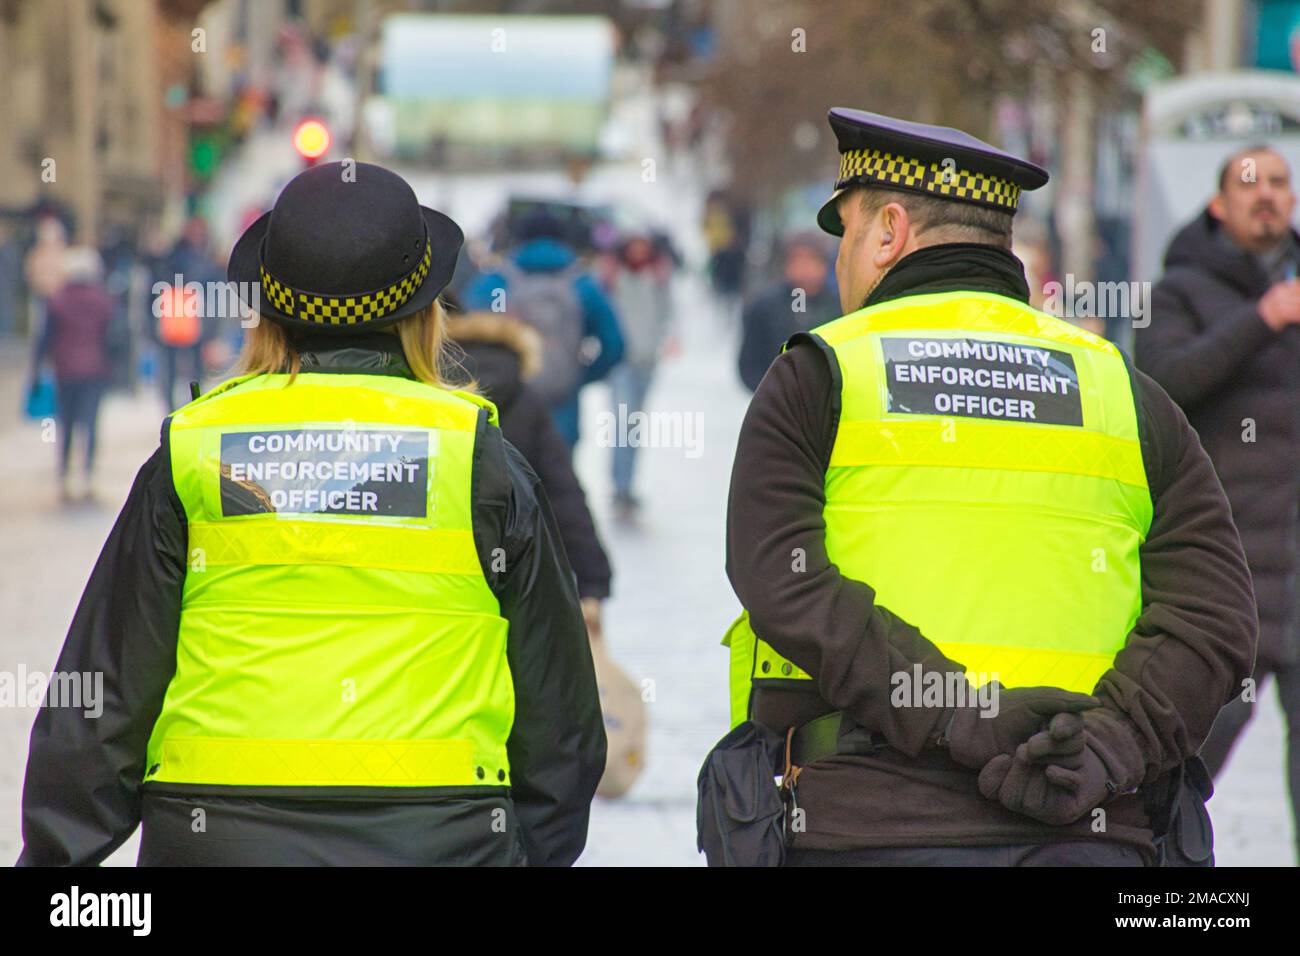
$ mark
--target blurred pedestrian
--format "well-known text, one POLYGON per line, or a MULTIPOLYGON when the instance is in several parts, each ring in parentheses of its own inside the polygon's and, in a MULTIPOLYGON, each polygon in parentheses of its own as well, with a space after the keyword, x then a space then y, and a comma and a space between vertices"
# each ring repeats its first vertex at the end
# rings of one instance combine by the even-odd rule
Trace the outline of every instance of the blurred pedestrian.
POLYGON ((461 365, 478 390, 496 405, 502 434, 535 470, 552 508, 563 544, 574 572, 585 623, 592 642, 592 652, 605 722, 609 758, 597 794, 609 798, 620 796, 628 790, 644 765, 645 712, 639 688, 611 659, 604 637, 601 606, 610 593, 611 568, 568 449, 545 405, 526 380, 541 362, 542 343, 537 332, 519 319, 503 313, 451 311, 447 325, 448 336, 462 350, 461 365))
POLYGON ((782 277, 747 304, 742 314, 742 337, 738 360, 740 378, 750 391, 755 391, 771 363, 791 336, 828 322, 840 314, 838 294, 830 280, 826 243, 815 233, 804 231, 791 236, 783 244, 782 277))
POLYGON ((47 698, 33 725, 23 794, 23 865, 97 865, 141 827, 140 865, 569 865, 580 855, 606 751, 596 677, 570 569, 538 479, 502 437, 490 402, 447 383, 441 291, 450 279, 463 234, 443 213, 420 206, 409 184, 380 166, 328 162, 298 174, 234 247, 227 275, 260 318, 247 335, 239 375, 167 417, 160 446, 141 469, 86 587, 57 664, 57 674, 96 676, 96 690, 86 709, 47 698), (194 829, 194 809, 202 806, 217 825, 194 829))
MULTIPOLYGON (((643 410, 656 366, 665 347, 672 318, 672 307, 670 285, 673 263, 666 247, 655 242, 654 237, 647 233, 628 235, 619 245, 606 270, 606 286, 620 322, 625 344, 624 358, 610 373, 611 402, 616 421, 627 421, 630 415, 643 410)), ((612 450, 612 471, 615 511, 621 519, 632 519, 639 507, 639 502, 633 491, 637 449, 636 443, 619 441, 612 450)))
POLYGON ((749 243, 749 215, 723 192, 715 192, 707 198, 702 228, 709 256, 708 273, 723 328, 730 327, 737 308, 745 277, 746 255, 749 243))
POLYGON ((110 385, 114 388, 128 388, 134 385, 133 357, 136 350, 132 326, 132 289, 137 286, 138 259, 132 235, 121 227, 109 226, 100 250, 103 263, 103 276, 104 286, 113 303, 114 311, 108 334, 108 349, 111 367, 110 385))
POLYGON ((570 449, 558 431, 544 403, 527 380, 541 364, 542 344, 539 334, 521 320, 510 315, 481 311, 450 313, 447 325, 448 336, 462 349, 464 371, 482 393, 496 405, 502 434, 524 457, 538 475, 554 513, 564 547, 574 571, 585 618, 599 630, 599 604, 610 595, 611 568, 571 460, 570 449))
POLYGON ((542 339, 542 360, 538 372, 529 380, 550 410, 561 434, 571 450, 580 437, 578 396, 584 385, 604 379, 623 356, 624 342, 616 314, 597 281, 566 240, 564 223, 546 211, 539 211, 527 217, 518 227, 517 246, 497 267, 472 281, 463 295, 466 309, 511 313, 538 331, 542 339), (594 357, 588 357, 587 342, 593 340, 598 350, 594 357))
POLYGON ((73 247, 61 255, 62 285, 47 302, 45 322, 35 353, 32 380, 38 380, 41 365, 48 360, 53 367, 56 384, 59 449, 58 482, 61 503, 71 503, 75 498, 70 483, 72 443, 79 434, 84 446, 81 499, 93 500, 92 480, 95 455, 99 405, 112 371, 107 342, 113 315, 113 301, 102 283, 102 267, 98 253, 90 247, 73 247))
POLYGON ((30 300, 30 315, 29 328, 34 332, 41 330, 48 301, 58 290, 64 281, 64 267, 63 258, 67 248, 67 229, 59 216, 51 212, 40 212, 37 217, 35 230, 36 242, 27 253, 24 263, 24 272, 30 300))
POLYGON ((1286 159, 1268 146, 1252 146, 1233 153, 1221 168, 1218 191, 1205 210, 1175 236, 1165 255, 1166 273, 1152 291, 1149 325, 1136 331, 1136 361, 1182 406, 1216 468, 1229 499, 1252 573, 1260 624, 1255 695, 1239 695, 1223 709, 1201 753, 1215 775, 1223 769, 1235 743, 1254 713, 1254 702, 1271 674, 1276 676, 1287 727, 1288 780, 1297 837, 1300 841, 1300 650, 1298 646, 1297 539, 1300 520, 1300 280, 1300 239, 1291 223, 1297 200, 1286 159))
POLYGON ((165 407, 169 411, 190 401, 190 381, 202 384, 204 371, 203 348, 214 331, 215 323, 208 321, 206 289, 223 278, 211 254, 208 228, 205 220, 196 215, 187 221, 182 234, 163 260, 149 300, 154 316, 151 326, 159 353, 159 383, 165 407))

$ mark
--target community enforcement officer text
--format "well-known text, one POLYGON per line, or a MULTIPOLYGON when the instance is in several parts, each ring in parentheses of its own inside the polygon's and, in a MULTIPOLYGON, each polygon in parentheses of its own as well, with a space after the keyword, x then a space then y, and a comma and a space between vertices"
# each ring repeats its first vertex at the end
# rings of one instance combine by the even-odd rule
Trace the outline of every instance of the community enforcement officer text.
POLYGON ((1083 423, 1078 379, 1071 354, 1062 351, 1003 342, 968 339, 885 338, 881 340, 891 412, 946 415, 1076 425, 1083 423))
POLYGON ((431 432, 348 429, 298 429, 278 431, 225 433, 221 437, 222 511, 228 516, 270 512, 375 515, 426 516, 430 456, 431 432))

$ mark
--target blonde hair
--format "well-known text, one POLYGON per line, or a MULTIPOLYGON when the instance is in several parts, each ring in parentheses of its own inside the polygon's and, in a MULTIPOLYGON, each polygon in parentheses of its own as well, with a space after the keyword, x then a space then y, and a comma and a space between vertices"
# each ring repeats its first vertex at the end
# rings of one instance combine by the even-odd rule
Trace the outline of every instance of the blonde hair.
MULTIPOLYGON (((459 367, 459 362, 451 352, 445 330, 447 317, 441 302, 436 299, 428 307, 379 330, 395 334, 398 338, 408 366, 417 380, 442 388, 474 391, 474 382, 456 383, 451 381, 452 372, 459 367)), ((288 384, 292 384, 301 370, 301 359, 298 349, 284 326, 273 320, 264 320, 260 317, 248 330, 241 351, 233 371, 236 375, 289 373, 288 384)))

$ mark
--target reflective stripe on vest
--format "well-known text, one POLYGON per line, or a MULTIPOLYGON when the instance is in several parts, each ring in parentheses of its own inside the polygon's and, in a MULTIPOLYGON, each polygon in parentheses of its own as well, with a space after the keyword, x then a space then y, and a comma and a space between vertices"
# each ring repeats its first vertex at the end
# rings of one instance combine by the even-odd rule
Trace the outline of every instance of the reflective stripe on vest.
POLYGON ((507 741, 514 719, 514 692, 506 655, 508 625, 481 569, 473 538, 471 480, 476 429, 482 408, 495 424, 496 409, 485 400, 402 378, 361 374, 303 373, 289 386, 285 374, 234 379, 174 413, 168 439, 174 482, 188 521, 188 553, 175 672, 148 744, 147 782, 283 787, 375 787, 500 786, 508 783, 507 741))
MULTIPOLYGON (((1123 357, 1111 343, 1011 299, 992 294, 959 292, 905 298, 852 313, 814 331, 834 356, 841 374, 841 417, 826 476, 826 543, 829 558, 845 576, 871 585, 878 604, 916 626, 979 685, 996 678, 1006 687, 1047 685, 1089 693, 1123 646, 1141 610, 1139 547, 1151 526, 1152 506, 1143 464, 1132 385, 1123 357)), ((760 639, 743 613, 723 640, 732 652, 731 714, 733 725, 747 718, 753 681, 811 678, 760 639)))

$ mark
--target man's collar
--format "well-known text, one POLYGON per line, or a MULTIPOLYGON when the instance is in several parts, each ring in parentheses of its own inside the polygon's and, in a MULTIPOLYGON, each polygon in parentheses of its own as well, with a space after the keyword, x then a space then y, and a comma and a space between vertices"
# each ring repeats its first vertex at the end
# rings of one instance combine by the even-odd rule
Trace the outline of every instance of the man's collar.
POLYGON ((944 243, 920 248, 907 255, 891 268, 868 296, 863 307, 906 296, 955 291, 971 291, 990 292, 1028 303, 1030 294, 1022 263, 1010 251, 990 245, 974 243, 944 243))

